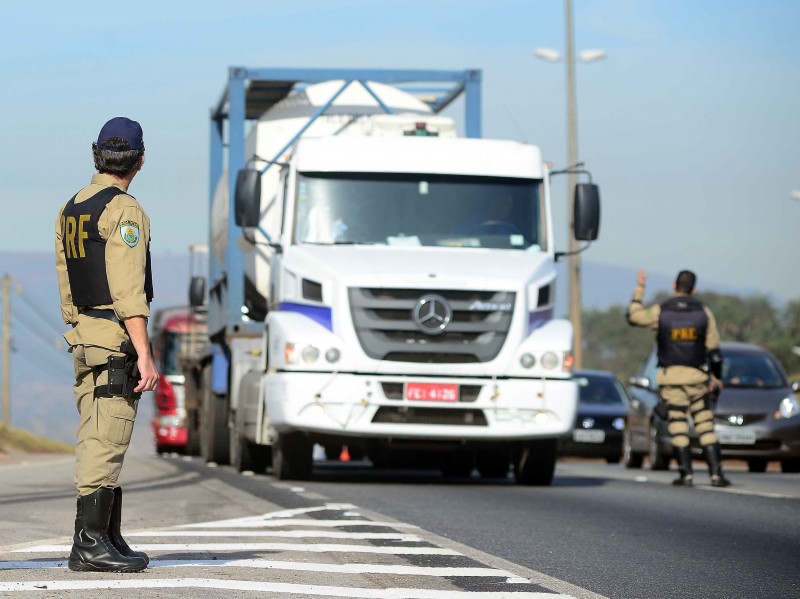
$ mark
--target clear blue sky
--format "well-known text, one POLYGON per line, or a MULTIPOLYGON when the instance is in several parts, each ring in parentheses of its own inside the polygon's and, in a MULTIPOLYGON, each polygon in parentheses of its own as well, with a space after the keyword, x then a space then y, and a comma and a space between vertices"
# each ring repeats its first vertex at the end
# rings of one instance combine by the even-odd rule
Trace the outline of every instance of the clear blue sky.
MULTIPOLYGON (((531 55, 534 47, 564 48, 563 2, 556 0, 414 0, 260 1, 171 3, 145 0, 136 3, 82 2, 5 3, 0 22, 0 119, 0 199, 3 222, 0 251, 50 251, 55 212, 91 175, 90 145, 105 119, 124 114, 143 123, 148 162, 131 189, 152 216, 154 253, 179 253, 207 236, 207 139, 209 107, 219 99, 229 65, 320 67, 481 68, 484 75, 483 136, 515 139, 540 145, 546 160, 565 165, 564 66, 540 62, 531 55)), ((800 254, 800 203, 789 199, 790 190, 800 189, 800 69, 799 2, 738 0, 575 0, 576 49, 604 48, 610 57, 602 62, 578 66, 580 155, 601 185, 603 201, 601 239, 585 255, 588 260, 669 273, 692 267, 701 279, 737 288, 760 290, 781 301, 800 297, 800 278, 794 262, 800 254)), ((556 185, 559 244, 565 248, 565 183, 556 185)))

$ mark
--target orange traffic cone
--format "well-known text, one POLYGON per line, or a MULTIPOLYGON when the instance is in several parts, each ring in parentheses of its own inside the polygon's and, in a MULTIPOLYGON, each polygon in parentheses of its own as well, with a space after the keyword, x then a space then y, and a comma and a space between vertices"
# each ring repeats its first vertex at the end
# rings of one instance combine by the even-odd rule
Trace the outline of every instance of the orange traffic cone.
POLYGON ((343 445, 340 453, 339 460, 342 462, 349 462, 351 459, 348 449, 347 445, 343 445))

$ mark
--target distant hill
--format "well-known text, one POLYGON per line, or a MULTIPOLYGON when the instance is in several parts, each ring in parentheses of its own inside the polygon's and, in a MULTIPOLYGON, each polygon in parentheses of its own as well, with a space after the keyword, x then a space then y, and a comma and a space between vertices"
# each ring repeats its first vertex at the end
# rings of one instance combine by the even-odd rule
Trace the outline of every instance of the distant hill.
POLYGON ((19 452, 32 453, 73 453, 73 447, 68 444, 43 438, 26 431, 10 427, 0 426, 0 453, 15 453, 19 452))
MULTIPOLYGON (((9 273, 14 280, 16 293, 12 298, 12 330, 13 340, 12 371, 12 424, 45 437, 72 442, 77 424, 77 414, 71 387, 72 363, 61 335, 66 328, 61 321, 53 254, 48 252, 28 253, 0 252, 0 274, 9 273)), ((627 304, 635 283, 637 270, 588 261, 583 261, 583 308, 604 309, 614 304, 627 304)), ((189 268, 188 254, 157 254, 153 259, 155 297, 153 309, 187 304, 189 268)), ((152 398, 148 393, 140 402, 140 413, 134 433, 134 445, 144 446, 151 442, 149 420, 153 411, 152 398)), ((556 292, 556 314, 563 317, 567 311, 566 272, 567 265, 566 259, 558 264, 559 274, 556 292)), ((670 289, 675 273, 650 273, 648 292, 670 289)), ((703 288, 728 293, 751 295, 752 291, 728 288, 703 281, 703 288)))

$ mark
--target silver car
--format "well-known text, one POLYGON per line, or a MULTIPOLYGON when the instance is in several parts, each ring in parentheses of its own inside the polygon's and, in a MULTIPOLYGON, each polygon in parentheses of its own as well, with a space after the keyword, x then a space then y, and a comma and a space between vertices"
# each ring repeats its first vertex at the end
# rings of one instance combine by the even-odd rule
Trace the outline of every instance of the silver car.
MULTIPOLYGON (((718 398, 715 409, 715 430, 719 438, 723 458, 746 460, 750 472, 764 472, 769 461, 779 460, 783 472, 800 473, 800 405, 795 394, 800 390, 800 382, 789 383, 784 370, 772 354, 756 345, 723 341, 721 348, 723 359, 723 389, 718 398)), ((668 469, 672 455, 672 449, 665 421, 653 410, 659 401, 658 388, 656 384, 657 357, 654 349, 635 376, 630 379, 630 403, 623 439, 623 461, 628 468, 640 468, 646 455, 652 469, 668 469)), ((693 453, 700 457, 701 451, 693 426, 690 431, 693 453)))

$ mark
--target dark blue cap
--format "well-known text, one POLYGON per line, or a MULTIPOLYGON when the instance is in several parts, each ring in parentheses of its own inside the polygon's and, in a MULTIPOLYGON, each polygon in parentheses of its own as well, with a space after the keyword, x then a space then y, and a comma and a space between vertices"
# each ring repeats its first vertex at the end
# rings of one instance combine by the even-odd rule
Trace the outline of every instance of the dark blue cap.
POLYGON ((144 150, 143 135, 142 129, 138 122, 132 120, 125 117, 115 117, 104 124, 98 136, 97 142, 97 146, 101 149, 112 151, 139 150, 144 150), (107 145, 104 143, 111 138, 118 138, 127 141, 130 147, 128 148, 121 148, 117 146, 107 145))

